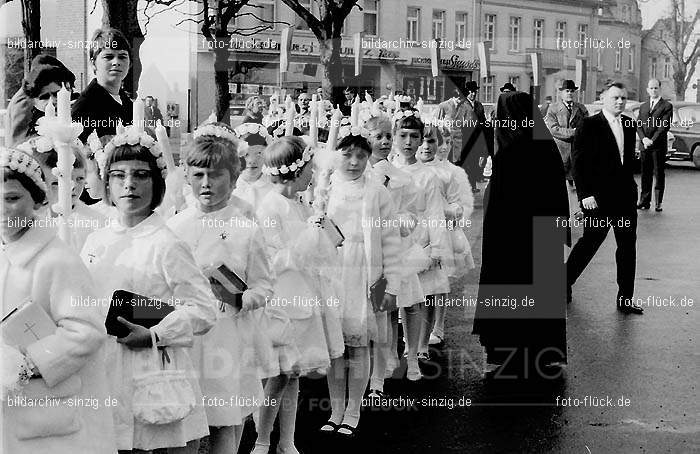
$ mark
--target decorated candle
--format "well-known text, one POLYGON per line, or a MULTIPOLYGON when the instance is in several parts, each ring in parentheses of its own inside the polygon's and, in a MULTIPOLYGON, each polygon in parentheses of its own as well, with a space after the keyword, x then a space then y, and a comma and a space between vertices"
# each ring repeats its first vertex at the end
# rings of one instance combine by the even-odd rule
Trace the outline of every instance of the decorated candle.
POLYGON ((338 135, 340 124, 342 118, 342 114, 337 105, 331 118, 331 122, 327 141, 327 145, 326 149, 331 152, 336 149, 338 135))
POLYGON ((357 127, 359 124, 359 111, 360 107, 359 96, 356 96, 354 102, 352 103, 351 110, 351 115, 350 119, 351 127, 357 127))
POLYGON ((51 99, 50 98, 45 108, 45 116, 50 118, 56 116, 56 111, 51 99))
POLYGON ((70 92, 64 86, 59 91, 57 95, 57 114, 59 121, 63 124, 70 124, 71 122, 70 92))
POLYGON ((163 155, 167 168, 169 174, 173 171, 175 167, 175 163, 173 155, 170 146, 169 137, 168 139, 166 128, 162 124, 161 120, 157 120, 155 131, 156 136, 158 143, 162 149, 163 155))
POLYGON ((291 96, 287 95, 285 102, 286 111, 285 114, 285 136, 293 136, 294 121, 295 111, 294 105, 292 101, 291 96))
POLYGON ((318 142, 318 98, 317 94, 313 94, 312 99, 310 105, 309 128, 309 134, 313 147, 317 146, 318 142))
POLYGON ((145 120, 145 116, 144 103, 139 97, 133 103, 133 125, 137 131, 142 132, 144 131, 145 120))

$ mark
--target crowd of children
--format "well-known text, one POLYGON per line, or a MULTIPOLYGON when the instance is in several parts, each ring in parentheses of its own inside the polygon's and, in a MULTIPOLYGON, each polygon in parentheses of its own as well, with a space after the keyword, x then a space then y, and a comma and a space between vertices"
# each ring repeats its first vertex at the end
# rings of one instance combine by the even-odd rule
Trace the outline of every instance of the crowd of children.
POLYGON ((279 420, 278 454, 297 453, 294 442, 300 376, 326 376, 332 411, 320 431, 339 437, 356 437, 363 396, 383 397, 385 380, 399 367, 401 353, 407 358, 407 380, 421 380, 420 362, 429 359, 429 344, 444 342, 445 302, 452 278, 462 277, 474 265, 463 227, 474 206, 465 172, 445 159, 450 144, 448 132, 424 122, 419 111, 409 106, 392 111, 365 103, 361 121, 354 118, 333 148, 306 137, 275 137, 261 124, 245 124, 233 129, 222 123, 206 123, 197 128, 180 162, 187 183, 180 187, 168 178, 161 145, 137 125, 122 129, 89 147, 78 142, 70 145, 74 155, 71 224, 67 243, 56 238, 55 219, 57 147, 46 137, 34 138, 17 149, 3 148, 0 154, 3 185, 0 275, 3 317, 28 300, 42 307, 57 326, 55 332, 25 347, 3 345, 3 351, 19 351, 18 377, 3 376, 4 452, 99 452, 84 447, 100 439, 100 452, 135 452, 166 448, 172 453, 197 453, 201 438, 208 436, 209 453, 237 453, 246 419, 253 417, 257 433, 254 454, 268 453, 275 420, 279 420), (174 308, 148 326, 119 317, 123 336, 108 335, 104 324, 120 290, 174 308), (60 400, 53 416, 31 409, 7 405, 14 394, 31 391, 33 397, 51 397, 60 400), (114 398, 114 404, 98 409, 66 406, 66 398, 89 395, 114 398), (168 189, 185 202, 174 210, 159 210, 168 189), (91 195, 102 200, 93 209, 77 199, 86 184, 91 195), (403 325, 405 352, 398 351, 399 325, 403 325))

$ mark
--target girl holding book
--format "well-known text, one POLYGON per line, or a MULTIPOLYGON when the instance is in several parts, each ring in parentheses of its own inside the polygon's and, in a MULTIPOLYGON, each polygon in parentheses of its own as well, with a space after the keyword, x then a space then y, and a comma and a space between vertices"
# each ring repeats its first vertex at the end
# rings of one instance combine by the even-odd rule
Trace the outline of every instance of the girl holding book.
POLYGON ((151 298, 164 305, 171 305, 175 308, 150 329, 119 317, 120 321, 128 331, 128 335, 118 338, 113 337, 106 343, 107 361, 112 371, 109 376, 110 394, 118 400, 114 413, 118 448, 123 452, 168 448, 169 453, 197 453, 200 438, 208 434, 208 426, 200 389, 190 355, 194 336, 206 333, 215 323, 217 310, 215 298, 208 282, 197 265, 188 245, 177 237, 154 211, 162 202, 165 191, 165 164, 159 145, 149 136, 137 128, 128 128, 111 140, 97 158, 104 176, 106 200, 117 208, 118 221, 90 235, 80 255, 97 284, 97 293, 101 301, 109 302, 115 290, 125 290, 141 297, 151 298), (182 385, 194 398, 194 407, 185 415, 170 415, 157 423, 140 413, 141 403, 133 396, 137 390, 134 379, 152 371, 154 367, 185 372, 189 386, 182 385), (162 360, 153 365, 152 346, 153 341, 161 350, 162 360))
POLYGON ((187 179, 197 200, 197 206, 188 208, 168 221, 168 226, 192 248, 198 264, 210 278, 212 287, 220 302, 216 324, 207 334, 197 337, 193 349, 193 359, 199 371, 203 395, 222 401, 227 405, 206 405, 209 433, 209 452, 213 454, 233 453, 237 452, 246 418, 258 409, 252 404, 263 400, 263 391, 259 370, 266 367, 272 357, 272 344, 269 339, 262 337, 253 310, 264 306, 271 293, 270 269, 260 228, 255 221, 253 209, 249 204, 231 194, 240 172, 239 147, 241 142, 227 125, 216 123, 200 126, 194 133, 194 141, 185 158, 187 179))
MULTIPOLYGON (((93 452, 116 453, 111 409, 103 404, 109 394, 102 346, 107 337, 99 307, 75 305, 76 298, 92 298, 95 294, 89 274, 75 251, 57 237, 55 229, 43 227, 36 222, 40 217, 40 210, 46 198, 47 188, 38 162, 19 150, 0 148, 0 171, 3 175, 0 223, 0 288, 3 330, 6 335, 23 314, 33 314, 34 319, 24 321, 36 326, 31 338, 8 339, 5 335, 3 342, 3 364, 7 365, 11 354, 18 359, 17 377, 14 383, 24 397, 31 399, 45 399, 58 404, 48 406, 10 405, 9 400, 18 396, 3 392, 2 442, 0 451, 8 453, 60 453, 93 452), (97 399, 98 405, 73 406, 68 399, 97 399)), ((3 376, 7 376, 9 370, 3 370, 3 376)))
POLYGON ((350 134, 341 139, 337 148, 337 163, 331 182, 327 213, 346 238, 339 251, 341 256, 340 263, 342 327, 347 357, 333 359, 328 376, 328 384, 332 410, 328 422, 320 428, 322 432, 334 432, 345 437, 355 437, 359 423, 362 398, 370 377, 370 341, 382 345, 387 344, 387 312, 395 309, 401 281, 400 270, 401 241, 399 232, 395 225, 395 210, 390 193, 382 184, 365 176, 365 170, 372 148, 363 136, 354 134, 354 127, 350 134), (373 221, 379 221, 380 227, 375 227, 373 221))

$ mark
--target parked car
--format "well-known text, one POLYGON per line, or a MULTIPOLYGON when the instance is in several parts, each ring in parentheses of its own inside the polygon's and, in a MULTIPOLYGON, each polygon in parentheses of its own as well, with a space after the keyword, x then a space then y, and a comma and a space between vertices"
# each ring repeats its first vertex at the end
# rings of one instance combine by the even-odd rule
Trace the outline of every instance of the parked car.
POLYGON ((667 159, 682 160, 687 160, 692 161, 696 168, 700 168, 700 102, 673 102, 674 108, 673 120, 670 130, 675 139, 673 145, 668 148, 667 159))

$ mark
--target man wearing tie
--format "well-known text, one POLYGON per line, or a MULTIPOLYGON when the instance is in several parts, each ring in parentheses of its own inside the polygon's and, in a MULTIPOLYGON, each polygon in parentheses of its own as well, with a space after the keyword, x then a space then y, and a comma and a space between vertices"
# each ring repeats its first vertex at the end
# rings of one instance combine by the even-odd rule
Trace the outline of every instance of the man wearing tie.
POLYGON ((493 155, 493 129, 491 125, 487 124, 484 107, 477 99, 479 87, 475 81, 467 81, 465 84, 466 100, 460 104, 457 109, 456 118, 462 120, 461 129, 462 144, 460 157, 455 164, 465 169, 474 194, 480 192, 476 185, 478 181, 482 181, 482 170, 480 162, 489 155, 493 155))
POLYGON ((578 88, 573 80, 564 80, 559 90, 561 101, 551 105, 547 110, 544 120, 552 135, 556 143, 563 161, 567 180, 572 189, 574 183, 571 171, 571 150, 574 140, 574 135, 577 129, 588 115, 587 110, 583 104, 574 101, 575 94, 578 88))
POLYGON ((655 211, 660 212, 665 186, 665 179, 664 168, 667 149, 667 135, 673 115, 673 105, 659 96, 660 83, 656 78, 648 81, 647 92, 650 97, 649 101, 642 104, 639 112, 637 133, 642 141, 641 158, 641 192, 637 209, 649 209, 651 202, 651 193, 653 177, 656 176, 656 185, 654 189, 655 201, 655 211))
POLYGON ((575 132, 572 159, 572 168, 578 197, 584 213, 584 226, 583 235, 574 246, 567 261, 567 278, 569 290, 594 256, 606 237, 609 229, 613 228, 617 245, 616 257, 617 271, 617 307, 620 312, 642 314, 644 309, 632 301, 636 268, 637 186, 634 177, 635 134, 636 126, 632 118, 622 115, 627 101, 626 89, 622 83, 612 83, 603 96, 604 107, 600 113, 584 119, 575 132))

